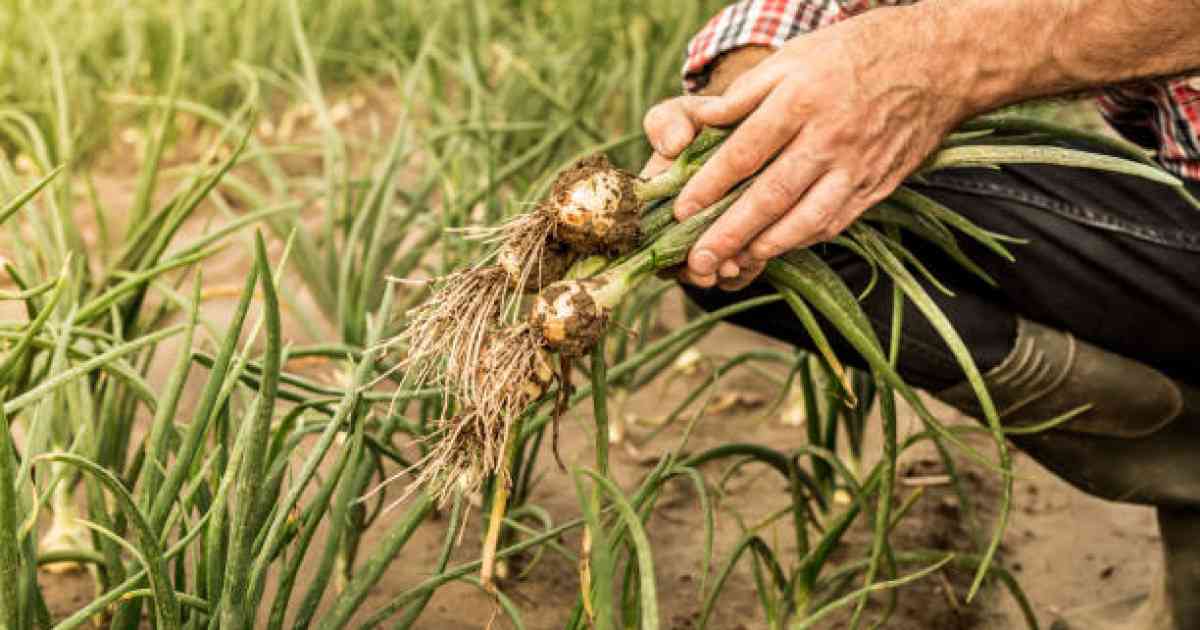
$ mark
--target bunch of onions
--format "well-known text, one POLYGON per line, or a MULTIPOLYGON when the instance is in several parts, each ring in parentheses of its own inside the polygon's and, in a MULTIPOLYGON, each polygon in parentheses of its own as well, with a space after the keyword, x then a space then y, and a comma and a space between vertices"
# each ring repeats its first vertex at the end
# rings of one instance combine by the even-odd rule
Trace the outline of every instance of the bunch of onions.
POLYGON ((671 209, 666 207, 646 215, 640 224, 650 233, 656 233, 656 238, 637 252, 619 261, 610 268, 593 277, 556 282, 542 289, 535 298, 530 313, 530 323, 539 333, 547 348, 567 356, 574 357, 586 355, 602 339, 611 311, 643 281, 659 272, 682 263, 691 247, 708 226, 741 195, 745 187, 741 185, 720 201, 683 222, 664 227, 672 222, 671 209))
POLYGON ((406 327, 387 344, 401 349, 405 355, 398 367, 406 372, 407 384, 431 383, 451 388, 467 408, 492 407, 481 396, 477 375, 489 337, 515 321, 525 294, 550 291, 578 264, 590 256, 617 257, 630 254, 672 220, 670 208, 659 202, 675 195, 714 152, 728 132, 718 129, 704 130, 667 171, 647 181, 612 166, 606 157, 598 154, 581 160, 558 175, 547 198, 531 211, 517 216, 485 234, 497 244, 494 263, 473 267, 438 280, 427 301, 408 312, 406 327))

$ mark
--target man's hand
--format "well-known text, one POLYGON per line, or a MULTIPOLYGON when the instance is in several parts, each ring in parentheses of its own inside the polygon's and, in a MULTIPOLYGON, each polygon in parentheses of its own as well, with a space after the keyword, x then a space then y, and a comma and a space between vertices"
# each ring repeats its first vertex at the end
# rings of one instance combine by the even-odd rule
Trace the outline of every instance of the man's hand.
POLYGON ((680 221, 717 201, 738 183, 762 170, 745 194, 704 234, 691 251, 682 279, 705 288, 718 284, 731 291, 745 286, 762 270, 768 260, 787 251, 834 238, 870 206, 886 197, 916 168, 967 113, 964 99, 955 96, 950 69, 956 60, 923 57, 922 44, 931 37, 929 32, 903 8, 876 10, 827 29, 797 37, 734 80, 721 96, 686 96, 664 102, 648 112, 644 126, 656 153, 646 171, 659 171, 684 149, 702 126, 740 126, 678 196, 674 210, 680 221))
POLYGON ((653 171, 680 153, 701 126, 741 125, 676 199, 676 214, 681 219, 718 200, 739 182, 763 170, 746 193, 705 233, 690 253, 684 280, 710 287, 721 278, 724 288, 744 287, 773 255, 833 238, 865 210, 892 192, 961 120, 1012 102, 1200 69, 1200 2, 1169 0, 1046 2, 1042 0, 926 0, 911 6, 876 9, 817 32, 797 37, 741 76, 720 97, 687 96, 658 105, 647 114, 645 128, 658 155, 647 166, 653 171))

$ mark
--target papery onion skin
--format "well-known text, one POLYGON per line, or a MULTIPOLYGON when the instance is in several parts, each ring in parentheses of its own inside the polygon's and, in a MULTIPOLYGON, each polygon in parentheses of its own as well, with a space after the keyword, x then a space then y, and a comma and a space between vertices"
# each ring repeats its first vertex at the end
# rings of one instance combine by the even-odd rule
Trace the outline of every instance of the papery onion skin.
POLYGON ((601 254, 612 256, 619 256, 636 249, 640 236, 639 223, 641 204, 634 191, 637 177, 613 167, 604 155, 598 154, 580 161, 559 176, 544 207, 555 219, 557 238, 580 255, 601 254))

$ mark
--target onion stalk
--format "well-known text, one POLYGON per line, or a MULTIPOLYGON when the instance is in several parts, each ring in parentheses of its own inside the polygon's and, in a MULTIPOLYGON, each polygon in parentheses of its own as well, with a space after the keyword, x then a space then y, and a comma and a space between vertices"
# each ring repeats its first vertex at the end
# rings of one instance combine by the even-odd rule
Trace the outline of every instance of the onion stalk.
POLYGON ((635 195, 643 202, 650 202, 675 196, 712 156, 730 133, 729 129, 710 127, 705 127, 692 142, 676 159, 668 170, 650 179, 639 181, 634 188, 635 195))
MULTIPOLYGON (((660 202, 678 193, 717 148, 728 132, 721 129, 704 129, 666 172, 646 181, 612 166, 602 153, 581 160, 558 176, 549 197, 533 211, 518 215, 497 228, 476 233, 499 243, 493 265, 475 267, 443 278, 427 301, 408 313, 404 331, 384 345, 401 347, 407 355, 397 368, 406 371, 405 384, 436 383, 454 388, 471 401, 479 400, 477 369, 481 364, 487 336, 501 326, 507 314, 513 314, 523 292, 562 292, 554 288, 580 260, 595 255, 614 257, 629 254, 647 240, 654 240, 673 219, 670 206, 660 202)), ((600 334, 605 316, 596 319, 591 335, 600 334)), ((591 342, 572 348, 569 353, 585 353, 591 342)))

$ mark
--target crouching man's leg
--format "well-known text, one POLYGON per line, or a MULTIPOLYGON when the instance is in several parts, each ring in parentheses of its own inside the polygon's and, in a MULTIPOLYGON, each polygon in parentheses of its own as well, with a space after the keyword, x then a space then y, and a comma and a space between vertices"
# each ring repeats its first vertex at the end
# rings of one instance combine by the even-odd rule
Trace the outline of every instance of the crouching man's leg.
MULTIPOLYGON (((1141 630, 1200 630, 1200 388, 1200 214, 1165 188, 1131 178, 1056 167, 1027 167, 1000 172, 965 170, 936 176, 920 191, 966 215, 984 228, 1030 240, 1028 245, 1014 247, 1015 265, 963 242, 969 254, 997 281, 994 288, 967 275, 933 249, 908 240, 922 260, 956 290, 956 298, 929 291, 959 331, 980 368, 1005 425, 1014 427, 1034 425, 1089 404, 1091 408, 1052 430, 1012 438, 1020 448, 1076 487, 1106 499, 1157 506, 1164 547, 1166 574, 1148 608, 1130 628, 1141 630)), ((915 309, 905 314, 899 367, 904 377, 965 413, 979 417, 979 408, 949 350, 915 309)), ((807 336, 781 304, 738 315, 733 322, 803 346, 807 336)), ((866 287, 871 270, 847 251, 821 245, 822 254, 854 290, 866 287)), ((891 290, 883 283, 862 304, 883 339, 891 318, 891 290)), ((693 299, 706 308, 715 308, 771 289, 761 283, 735 294, 688 289, 693 299)), ((838 354, 852 362, 855 353, 832 334, 838 354)), ((1090 621, 1070 627, 1104 627, 1090 621)))
MULTIPOLYGON (((1020 319, 1015 347, 1004 361, 986 374, 985 380, 1005 426, 1030 425, 1066 414, 1086 403, 1090 408, 1055 430, 1012 437, 1015 443, 1039 462, 1080 489, 1106 499, 1157 506, 1165 553, 1166 581, 1155 586, 1150 607, 1133 628, 1151 630, 1180 630, 1200 627, 1200 391, 1180 383, 1143 364, 1106 351, 1066 333, 1020 319)), ((982 415, 969 384, 963 383, 934 395, 973 417, 982 415)), ((1069 627, 1098 627, 1084 622, 1069 627)))

